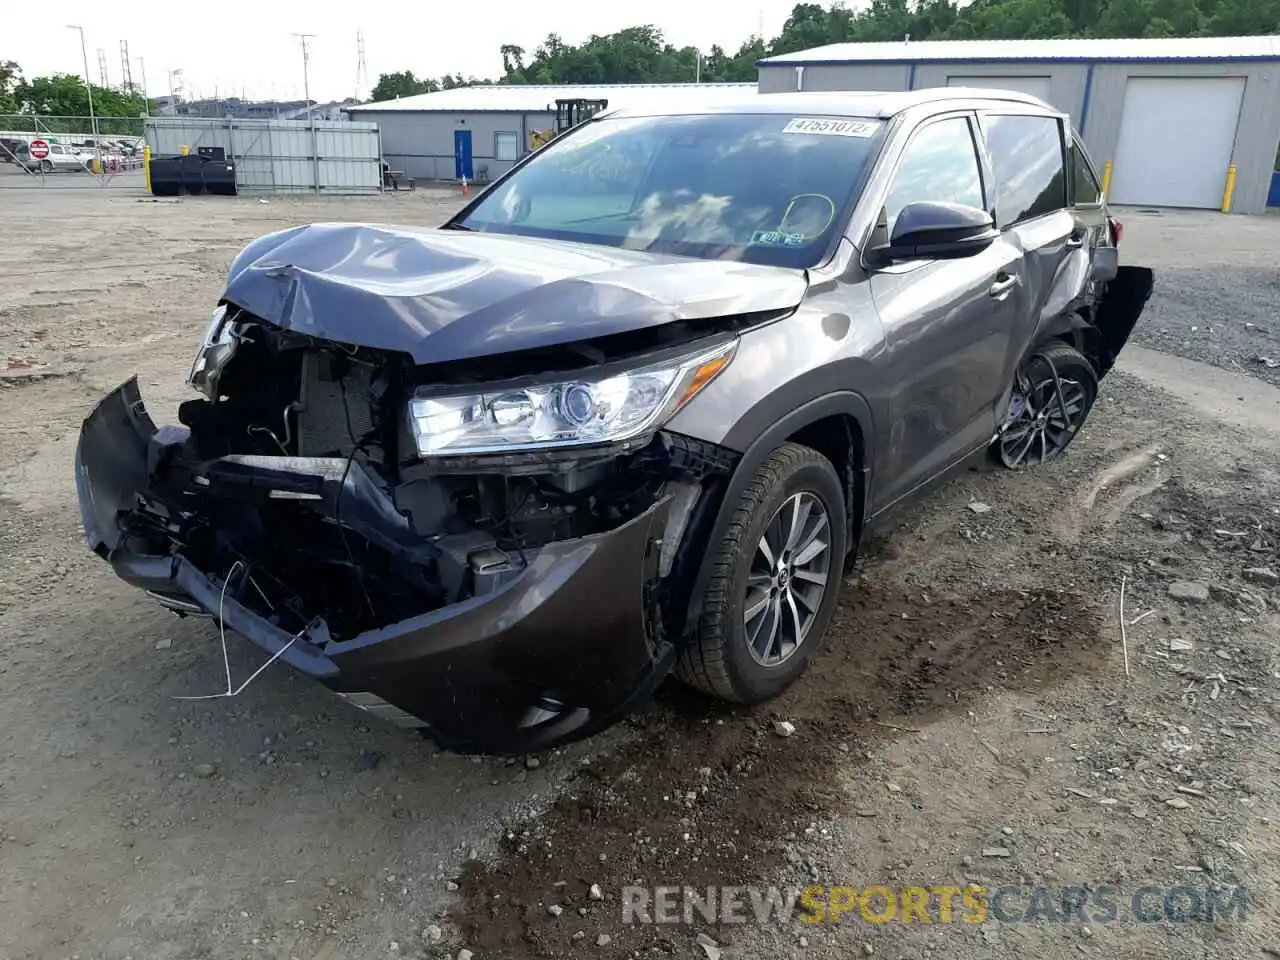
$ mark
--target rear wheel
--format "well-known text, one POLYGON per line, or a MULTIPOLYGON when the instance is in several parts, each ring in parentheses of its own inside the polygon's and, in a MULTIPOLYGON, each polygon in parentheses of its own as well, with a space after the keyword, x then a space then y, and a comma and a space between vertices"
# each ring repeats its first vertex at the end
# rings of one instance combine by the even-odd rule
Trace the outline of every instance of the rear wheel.
POLYGON ((736 509, 724 541, 716 547, 713 570, 696 633, 683 651, 677 673, 684 682, 722 699, 753 704, 777 696, 799 676, 822 647, 838 594, 847 539, 844 489, 832 464, 816 450, 789 442, 776 449, 757 470, 736 509))
POLYGON ((43 173, 52 173, 54 169, 53 161, 46 159, 40 160, 40 168, 43 173))
POLYGON ((1062 342, 1052 342, 1035 351, 1020 367, 1016 375, 1008 411, 992 448, 992 455, 1007 468, 1018 469, 1039 465, 1062 454, 1085 422, 1096 397, 1097 379, 1093 368, 1087 359, 1072 347, 1062 342))

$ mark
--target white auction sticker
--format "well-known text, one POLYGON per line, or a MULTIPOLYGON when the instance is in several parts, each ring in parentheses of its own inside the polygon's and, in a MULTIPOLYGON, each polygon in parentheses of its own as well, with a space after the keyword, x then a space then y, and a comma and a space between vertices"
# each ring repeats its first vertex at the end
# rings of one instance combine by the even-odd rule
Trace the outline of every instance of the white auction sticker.
POLYGON ((865 138, 874 136, 879 126, 876 122, 826 118, 797 118, 789 121, 783 129, 782 133, 793 134, 797 133, 865 138))

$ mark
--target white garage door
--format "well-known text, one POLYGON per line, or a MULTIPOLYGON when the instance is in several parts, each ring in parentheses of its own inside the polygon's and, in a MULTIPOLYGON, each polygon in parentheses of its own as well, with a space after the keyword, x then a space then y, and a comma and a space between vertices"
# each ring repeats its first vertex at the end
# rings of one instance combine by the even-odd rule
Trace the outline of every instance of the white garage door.
POLYGON ((1222 202, 1227 169, 1230 164, 1245 84, 1245 78, 1130 78, 1127 85, 1109 195, 1114 203, 1193 208, 1219 208, 1222 202))
POLYGON ((947 86, 977 87, 985 89, 1002 89, 1029 94, 1048 102, 1050 86, 1050 77, 1013 76, 1009 77, 979 76, 948 76, 947 86))

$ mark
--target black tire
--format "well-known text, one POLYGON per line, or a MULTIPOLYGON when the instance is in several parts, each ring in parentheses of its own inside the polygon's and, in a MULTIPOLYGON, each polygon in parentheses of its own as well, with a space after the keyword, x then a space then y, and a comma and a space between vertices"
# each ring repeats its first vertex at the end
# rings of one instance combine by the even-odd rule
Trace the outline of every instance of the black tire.
POLYGON ((1051 341, 1037 347, 1020 366, 1016 375, 1009 407, 1001 421, 998 435, 990 448, 993 459, 1011 470, 1041 465, 1062 455, 1083 426, 1096 399, 1098 387, 1097 375, 1091 363, 1073 347, 1061 341, 1051 341), (1058 395, 1058 384, 1062 386, 1062 403, 1058 395))
MULTIPOLYGON (((842 483, 831 463, 816 450, 789 442, 775 450, 759 467, 735 509, 723 543, 713 546, 712 572, 699 622, 683 649, 676 673, 683 682, 721 699, 743 703, 758 703, 777 696, 799 677, 822 647, 839 594, 847 540, 846 506, 842 483), (767 532, 783 505, 794 504, 797 496, 817 526, 816 501, 825 509, 828 532, 815 538, 815 544, 826 535, 827 571, 820 599, 813 600, 816 610, 803 609, 787 626, 802 637, 778 664, 765 664, 751 650, 746 619, 748 581, 761 575, 751 572, 760 559, 759 545, 767 532), (813 617, 807 628, 799 630, 802 617, 813 617)), ((793 583, 789 573, 781 597, 792 597, 788 608, 780 598, 778 608, 789 614, 802 609, 800 590, 812 590, 807 578, 817 573, 803 570, 793 583)))
POLYGON ((40 168, 43 173, 48 174, 52 173, 54 170, 54 165, 52 161, 47 159, 40 160, 40 168))

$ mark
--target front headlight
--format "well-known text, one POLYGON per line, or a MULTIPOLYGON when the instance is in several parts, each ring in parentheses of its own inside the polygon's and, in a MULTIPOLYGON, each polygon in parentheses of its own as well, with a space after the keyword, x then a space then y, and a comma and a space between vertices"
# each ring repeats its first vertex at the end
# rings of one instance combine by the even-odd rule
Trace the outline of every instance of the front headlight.
POLYGON ((421 456, 499 453, 612 443, 628 440, 661 426, 730 364, 738 342, 732 341, 716 348, 604 376, 582 376, 568 380, 467 394, 419 394, 409 402, 409 419, 414 438, 421 456))
POLYGON ((218 399, 218 380, 223 369, 235 352, 238 341, 235 332, 235 321, 227 318, 228 306, 221 303, 213 312, 210 324, 195 357, 187 382, 209 400, 216 403, 218 399))

